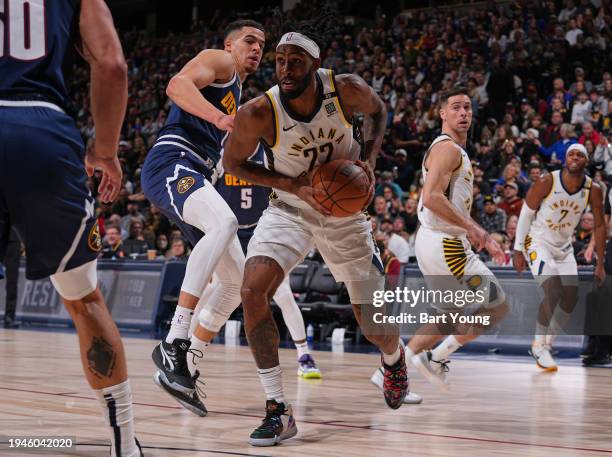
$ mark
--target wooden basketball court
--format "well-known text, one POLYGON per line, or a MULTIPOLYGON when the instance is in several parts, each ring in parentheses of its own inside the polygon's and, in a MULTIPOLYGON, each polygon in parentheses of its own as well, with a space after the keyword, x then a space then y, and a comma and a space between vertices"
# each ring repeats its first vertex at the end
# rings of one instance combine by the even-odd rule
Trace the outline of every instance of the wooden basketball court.
MULTIPOLYGON (((450 394, 439 392, 410 369, 412 389, 425 397, 422 405, 405 405, 395 412, 387 408, 381 394, 368 380, 379 363, 378 356, 364 354, 316 352, 315 356, 324 376, 322 380, 308 381, 296 377, 295 350, 282 350, 281 355, 286 393, 293 405, 299 430, 297 437, 272 448, 256 448, 247 444, 247 437, 263 418, 264 395, 248 348, 213 345, 206 355, 207 417, 200 418, 183 409, 151 382, 154 369, 149 355, 157 341, 148 339, 126 338, 130 378, 134 395, 137 434, 147 457, 161 456, 188 457, 199 455, 238 456, 436 456, 594 456, 612 452, 612 370, 561 365, 557 374, 541 373, 533 364, 514 361, 493 361, 457 357, 451 364, 452 390, 450 394)), ((75 334, 18 330, 0 330, 0 434, 4 443, 10 436, 75 436, 78 443, 76 451, 52 453, 9 451, 0 444, 0 455, 57 455, 108 456, 108 441, 97 403, 81 372, 75 334)))

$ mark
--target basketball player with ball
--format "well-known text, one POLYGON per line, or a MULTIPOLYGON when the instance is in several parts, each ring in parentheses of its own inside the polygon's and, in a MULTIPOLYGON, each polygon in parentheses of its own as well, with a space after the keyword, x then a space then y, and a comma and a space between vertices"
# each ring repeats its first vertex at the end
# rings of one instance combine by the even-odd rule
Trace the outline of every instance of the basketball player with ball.
POLYGON ((246 333, 267 398, 265 419, 250 435, 250 444, 258 446, 270 446, 298 434, 291 408, 284 395, 278 354, 279 334, 270 310, 270 300, 287 273, 301 261, 312 247, 316 246, 337 281, 345 281, 357 321, 362 325, 366 337, 381 350, 384 370, 384 397, 388 407, 400 408, 408 391, 408 382, 403 348, 400 344, 398 327, 379 328, 375 335, 363 324, 368 319, 374 291, 384 289, 383 266, 371 235, 370 223, 362 211, 372 197, 374 176, 372 171, 382 141, 387 117, 384 105, 378 96, 360 77, 350 74, 336 75, 330 70, 320 68, 320 48, 306 33, 290 32, 282 36, 276 48, 276 73, 278 84, 259 97, 244 105, 236 115, 234 129, 225 146, 223 162, 226 172, 255 184, 274 188, 274 197, 259 221, 249 245, 241 293, 246 333), (351 121, 355 113, 364 113, 364 162, 359 161, 361 146, 354 139, 351 121), (266 167, 248 160, 260 140, 266 147, 266 167))

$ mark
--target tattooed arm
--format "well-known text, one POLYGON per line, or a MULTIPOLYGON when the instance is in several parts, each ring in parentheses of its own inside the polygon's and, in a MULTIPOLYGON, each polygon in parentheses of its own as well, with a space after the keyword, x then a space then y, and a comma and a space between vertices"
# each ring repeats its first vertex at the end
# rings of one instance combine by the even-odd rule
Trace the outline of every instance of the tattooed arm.
POLYGON ((387 114, 385 106, 381 99, 376 93, 361 77, 351 74, 343 74, 336 77, 337 86, 343 109, 347 119, 351 119, 356 113, 363 113, 365 116, 363 132, 365 149, 365 160, 370 167, 370 171, 374 169, 376 164, 376 160, 381 147, 387 121, 387 114))

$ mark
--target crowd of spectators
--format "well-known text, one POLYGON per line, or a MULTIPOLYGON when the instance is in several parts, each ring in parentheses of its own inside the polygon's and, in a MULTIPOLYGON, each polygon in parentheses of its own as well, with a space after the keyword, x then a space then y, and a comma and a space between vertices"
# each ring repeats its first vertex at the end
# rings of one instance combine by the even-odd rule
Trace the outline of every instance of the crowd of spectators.
MULTIPOLYGON (((359 74, 376 90, 385 103, 388 112, 387 129, 376 167, 377 182, 376 196, 370 209, 377 236, 387 255, 403 263, 414 261, 414 237, 418 224, 416 210, 421 184, 421 160, 430 142, 440 133, 438 93, 459 84, 468 88, 473 108, 473 122, 468 145, 475 177, 473 215, 510 252, 512 248, 517 219, 528 188, 540 175, 562 167, 568 146, 576 142, 584 144, 591 157, 589 173, 607 191, 612 175, 612 77, 610 71, 612 7, 609 0, 499 2, 476 8, 468 5, 408 12, 391 17, 381 16, 376 20, 339 21, 321 46, 323 67, 359 74)), ((167 115, 170 103, 164 92, 170 77, 203 48, 222 46, 222 32, 227 20, 214 20, 194 26, 187 34, 156 37, 139 30, 121 34, 129 69, 129 104, 118 152, 125 171, 125 185, 116 204, 98 206, 99 220, 104 240, 103 256, 110 258, 143 254, 153 249, 163 258, 184 258, 190 249, 179 233, 157 209, 149 205, 140 189, 140 167, 167 115)), ((89 109, 86 68, 76 67, 73 87, 78 121, 83 136, 89 141, 96 134, 89 109)), ((245 82, 242 94, 247 101, 274 84, 273 47, 269 46, 258 72, 245 82)), ((578 261, 588 263, 583 254, 593 229, 592 213, 585 214, 576 235, 578 261)), ((270 38, 278 35, 279 27, 270 11, 261 11, 261 17, 270 38)), ((286 14, 290 17, 318 6, 316 1, 286 14)))

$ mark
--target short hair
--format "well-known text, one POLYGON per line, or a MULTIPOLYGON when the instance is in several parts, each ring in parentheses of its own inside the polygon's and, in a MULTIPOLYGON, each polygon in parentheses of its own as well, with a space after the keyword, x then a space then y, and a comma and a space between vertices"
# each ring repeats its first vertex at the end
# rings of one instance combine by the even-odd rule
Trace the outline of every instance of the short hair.
POLYGON ((226 28, 224 34, 224 39, 227 39, 233 32, 238 31, 245 27, 250 27, 258 29, 263 32, 265 32, 264 26, 259 22, 254 20, 246 19, 242 19, 231 22, 226 28))
POLYGON ((457 86, 443 92, 442 93, 440 97, 440 101, 442 105, 446 104, 449 98, 458 95, 465 95, 469 97, 468 89, 462 86, 457 86))
POLYGON ((114 224, 111 224, 106 226, 106 232, 107 232, 112 229, 116 230, 119 234, 121 234, 121 230, 120 227, 114 224))

